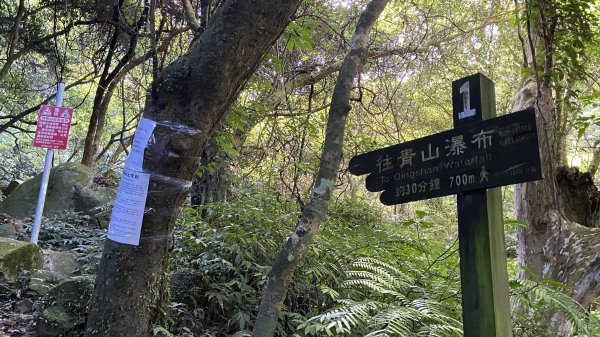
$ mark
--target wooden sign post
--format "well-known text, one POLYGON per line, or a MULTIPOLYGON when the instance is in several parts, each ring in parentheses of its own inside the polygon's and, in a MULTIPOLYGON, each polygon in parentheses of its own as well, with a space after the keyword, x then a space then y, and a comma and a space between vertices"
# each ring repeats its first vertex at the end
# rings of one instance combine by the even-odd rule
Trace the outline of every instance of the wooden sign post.
MULTIPOLYGON (((463 322, 464 337, 478 337, 482 336, 499 337, 512 336, 512 332, 506 259, 506 251, 502 213, 502 200, 500 187, 486 190, 476 190, 457 195, 458 229, 461 278, 463 322)), ((494 85, 492 81, 479 73, 453 82, 452 87, 454 126, 458 127, 489 119, 496 117, 494 85), (472 111, 467 118, 465 113, 469 107, 469 100, 472 111)), ((495 168, 491 166, 486 167, 491 171, 495 168)))
POLYGON ((512 335, 501 199, 500 186, 542 179, 535 116, 535 110, 529 109, 495 118, 495 99, 493 82, 481 74, 476 74, 452 82, 452 95, 454 124, 455 128, 441 133, 356 156, 350 160, 349 171, 356 175, 369 174, 366 179, 367 190, 374 192, 383 191, 380 198, 383 204, 390 205, 453 194, 457 194, 457 203, 464 337, 506 337, 512 335))

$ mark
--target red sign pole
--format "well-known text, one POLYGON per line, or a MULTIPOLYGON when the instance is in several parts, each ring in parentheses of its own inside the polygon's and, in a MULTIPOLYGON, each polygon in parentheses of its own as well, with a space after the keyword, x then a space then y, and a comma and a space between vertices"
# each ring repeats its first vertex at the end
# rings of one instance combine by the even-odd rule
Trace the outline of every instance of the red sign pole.
POLYGON ((54 107, 46 106, 41 106, 34 142, 34 147, 45 147, 47 150, 38 199, 30 242, 37 244, 39 234, 42 215, 44 207, 54 149, 65 149, 68 138, 68 135, 72 113, 71 108, 68 118, 62 118, 67 116, 61 116, 61 108, 65 84, 61 82, 58 86, 55 103, 59 111, 55 114, 54 107), (64 119, 67 119, 66 134, 64 131, 64 119))

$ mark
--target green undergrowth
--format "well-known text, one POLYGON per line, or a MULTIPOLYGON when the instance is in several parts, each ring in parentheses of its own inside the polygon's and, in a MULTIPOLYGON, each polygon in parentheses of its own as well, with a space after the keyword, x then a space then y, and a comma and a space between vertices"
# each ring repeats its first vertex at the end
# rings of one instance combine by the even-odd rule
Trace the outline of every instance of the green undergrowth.
MULTIPOLYGON (((106 237, 106 229, 93 225, 89 215, 68 211, 59 216, 55 216, 48 218, 43 218, 38 239, 38 244, 41 248, 60 251, 68 251, 74 253, 82 266, 77 272, 81 274, 96 274, 98 264, 100 260, 106 237)), ((31 229, 28 225, 27 230, 29 234, 31 229)))
MULTIPOLYGON (((457 238, 451 229, 454 223, 444 223, 436 215, 421 211, 396 221, 386 219, 381 209, 359 199, 340 198, 331 204, 329 215, 296 271, 277 325, 276 336, 462 336, 460 278, 457 238)), ((283 244, 295 226, 301 209, 296 203, 275 194, 257 193, 223 203, 214 203, 198 209, 185 208, 179 219, 170 266, 173 275, 180 273, 188 283, 185 287, 173 287, 171 313, 168 322, 155 328, 155 334, 163 336, 249 336, 271 265, 283 244)), ((578 337, 593 336, 595 320, 566 296, 556 284, 542 281, 510 281, 512 300, 525 308, 528 314, 512 312, 515 332, 532 331, 530 318, 542 315, 544 310, 557 309, 566 313, 566 317, 574 323, 578 337)), ((536 330, 537 336, 544 336, 543 332, 536 330)))
MULTIPOLYGON (((461 300, 458 257, 458 242, 450 229, 455 225, 423 211, 415 211, 413 216, 403 216, 401 220, 389 220, 381 209, 359 199, 341 198, 331 203, 329 215, 296 271, 277 325, 276 336, 461 336, 461 300)), ((156 336, 249 336, 271 265, 281 247, 295 226, 301 210, 296 203, 275 194, 257 193, 224 203, 214 203, 199 209, 186 208, 179 217, 170 262, 170 273, 183 275, 183 287, 172 287, 172 303, 163 325, 154 327, 156 336)), ((536 279, 533 274, 530 280, 511 280, 510 287, 512 302, 518 304, 521 310, 512 310, 514 331, 526 336, 549 336, 531 323, 544 320, 548 312, 559 309, 574 325, 576 337, 597 336, 599 330, 597 305, 587 311, 581 308, 566 295, 570 290, 555 282, 536 279)), ((79 214, 64 213, 60 218, 44 219, 39 244, 46 249, 72 251, 82 263, 81 274, 95 274, 107 231, 90 224, 89 217, 79 214)))
MULTIPOLYGON (((457 245, 455 239, 440 240, 432 223, 427 222, 427 215, 422 211, 415 219, 402 222, 387 221, 381 216, 382 212, 364 201, 355 199, 340 199, 331 205, 329 217, 321 226, 320 231, 299 266, 289 290, 277 327, 277 336, 309 336, 325 331, 319 319, 314 318, 345 303, 370 298, 387 298, 383 288, 376 288, 350 281, 353 269, 361 262, 364 268, 369 268, 367 261, 393 266, 408 277, 407 296, 415 299, 434 294, 455 322, 460 318, 457 308, 459 304, 458 282, 457 245)), ((224 203, 211 204, 200 209, 185 209, 179 221, 171 263, 171 270, 191 269, 198 275, 188 294, 173 294, 173 298, 182 298, 182 303, 173 303, 173 318, 168 326, 174 335, 194 334, 199 336, 246 335, 251 329, 272 262, 295 225, 300 212, 298 204, 276 195, 262 193, 224 203), (198 217, 199 213, 206 214, 205 218, 198 217)), ((156 333, 165 334, 164 327, 158 329, 156 333)), ((357 336, 362 327, 349 334, 357 336)))

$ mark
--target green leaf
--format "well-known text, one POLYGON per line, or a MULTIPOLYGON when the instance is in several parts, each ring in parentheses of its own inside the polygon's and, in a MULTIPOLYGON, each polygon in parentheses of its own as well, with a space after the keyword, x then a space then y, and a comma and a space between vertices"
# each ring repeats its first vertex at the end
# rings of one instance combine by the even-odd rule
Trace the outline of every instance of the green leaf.
POLYGON ((433 227, 433 223, 425 221, 423 221, 420 223, 422 228, 426 229, 431 228, 433 227))
POLYGON ((515 225, 520 227, 527 228, 528 226, 528 224, 522 221, 514 219, 506 219, 508 220, 504 220, 504 225, 515 225))

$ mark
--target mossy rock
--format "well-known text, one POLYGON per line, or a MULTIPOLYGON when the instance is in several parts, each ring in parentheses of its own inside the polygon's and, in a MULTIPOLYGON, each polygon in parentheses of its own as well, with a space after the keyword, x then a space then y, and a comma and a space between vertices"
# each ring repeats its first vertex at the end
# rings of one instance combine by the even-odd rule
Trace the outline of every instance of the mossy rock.
POLYGON ((72 314, 67 310, 58 304, 57 306, 47 307, 37 319, 37 331, 39 337, 51 337, 63 335, 63 334, 82 322, 81 318, 72 314))
POLYGON ((0 238, 0 273, 9 281, 15 281, 22 270, 31 271, 42 267, 43 259, 42 250, 36 245, 31 243, 19 241, 8 238, 0 238))
POLYGON ((41 314, 38 318, 37 322, 38 336, 58 336, 85 322, 85 318, 87 314, 87 307, 92 296, 94 281, 93 277, 83 276, 79 276, 63 281, 49 290, 48 294, 43 297, 42 302, 41 314))
MULTIPOLYGON (((94 208, 114 201, 116 194, 116 188, 94 184, 94 172, 89 168, 78 163, 66 163, 52 168, 49 179, 44 211, 44 216, 60 215, 67 211, 81 212, 87 214, 94 208)), ((14 189, 10 195, 0 203, 0 212, 6 213, 17 218, 26 218, 34 214, 39 192, 42 173, 23 183, 14 189)))
POLYGON ((94 278, 90 276, 76 276, 61 282, 57 285, 51 288, 47 295, 44 298, 44 302, 54 305, 60 305, 72 312, 78 314, 85 313, 88 304, 91 298, 94 286, 94 278))
POLYGON ((56 281, 51 273, 45 270, 35 270, 30 276, 29 283, 27 289, 33 292, 38 295, 46 295, 53 286, 56 281))

